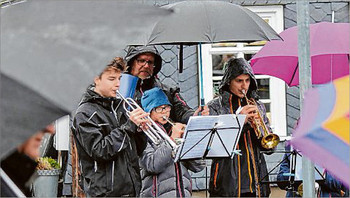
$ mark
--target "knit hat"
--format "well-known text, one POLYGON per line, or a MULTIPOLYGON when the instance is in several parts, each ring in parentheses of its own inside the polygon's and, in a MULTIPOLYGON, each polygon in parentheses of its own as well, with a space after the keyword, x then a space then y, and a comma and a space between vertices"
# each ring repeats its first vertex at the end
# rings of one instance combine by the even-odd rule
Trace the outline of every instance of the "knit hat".
POLYGON ((149 113, 150 112, 155 108, 162 105, 170 105, 171 107, 171 104, 168 99, 166 95, 160 88, 156 87, 152 88, 152 89, 145 91, 141 99, 142 108, 143 108, 145 112, 149 113))

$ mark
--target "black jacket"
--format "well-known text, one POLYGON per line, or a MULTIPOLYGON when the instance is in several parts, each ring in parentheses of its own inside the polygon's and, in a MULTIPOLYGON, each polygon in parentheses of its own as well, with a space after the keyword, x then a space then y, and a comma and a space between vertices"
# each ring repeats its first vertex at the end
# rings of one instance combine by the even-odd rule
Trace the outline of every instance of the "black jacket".
MULTIPOLYGON (((255 176, 257 176, 259 181, 264 178, 264 181, 268 181, 267 168, 264 156, 260 151, 264 150, 260 145, 260 139, 257 139, 253 129, 251 128, 249 124, 245 124, 240 137, 237 150, 241 150, 242 156, 235 155, 233 159, 229 158, 218 158, 213 160, 211 167, 209 191, 211 197, 239 197, 239 194, 253 192, 258 192, 255 185, 258 181, 256 181, 255 176)), ((234 113, 237 110, 239 98, 225 91, 219 97, 209 102, 208 105, 210 111, 210 115, 231 114, 231 105, 234 113), (230 101, 232 102, 230 106, 230 101)), ((260 189, 260 195, 263 197, 268 197, 270 193, 270 189, 268 184, 259 185, 260 189)), ((258 105, 261 112, 265 112, 265 109, 262 104, 258 102, 258 105)), ((270 126, 264 113, 263 116, 266 126, 270 126)), ((242 106, 246 105, 242 100, 242 106)))
MULTIPOLYGON (((29 181, 32 176, 36 171, 37 162, 36 162, 32 159, 26 155, 15 150, 14 152, 13 152, 5 158, 1 160, 1 167, 3 170, 8 176, 26 196, 31 196, 30 190, 29 189, 26 185, 29 181)), ((8 185, 6 185, 6 183, 1 177, 1 197, 9 197, 16 196, 8 185)))
MULTIPOLYGON (((237 150, 241 150, 241 156, 235 155, 233 159, 229 158, 218 158, 213 160, 211 168, 209 192, 212 197, 238 197, 243 193, 255 193, 260 192, 260 197, 268 197, 270 193, 270 189, 268 184, 255 185, 259 183, 264 177, 264 181, 268 181, 266 162, 262 153, 259 152, 263 149, 252 127, 248 124, 244 124, 239 141, 237 150)), ((231 93, 229 89, 229 84, 231 80, 242 74, 248 74, 250 77, 250 85, 247 94, 248 98, 258 98, 256 93, 257 89, 257 83, 250 66, 248 62, 241 58, 231 59, 226 63, 225 72, 219 88, 219 96, 208 103, 210 115, 231 114, 235 113, 239 106, 243 106, 247 105, 246 101, 231 93)), ((266 116, 266 110, 263 104, 258 101, 257 102, 258 107, 263 117, 264 122, 271 132, 269 122, 266 116)))
POLYGON ((90 88, 88 88, 81 101, 73 119, 72 130, 77 146, 80 164, 82 171, 82 175, 84 179, 84 190, 91 196, 138 196, 141 188, 141 180, 140 176, 136 144, 134 139, 141 133, 134 133, 136 130, 136 125, 128 123, 121 126, 117 120, 117 115, 115 111, 120 103, 116 98, 104 98, 99 95, 90 88))

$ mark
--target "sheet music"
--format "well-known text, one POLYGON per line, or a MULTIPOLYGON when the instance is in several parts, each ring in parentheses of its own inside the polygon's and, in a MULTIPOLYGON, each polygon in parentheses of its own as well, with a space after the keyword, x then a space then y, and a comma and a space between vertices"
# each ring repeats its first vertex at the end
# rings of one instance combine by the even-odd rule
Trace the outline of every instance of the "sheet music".
POLYGON ((207 147, 207 145, 209 141, 211 131, 209 130, 204 130, 200 131, 188 131, 185 142, 187 143, 183 144, 183 151, 187 151, 190 150, 190 152, 186 152, 181 155, 181 159, 189 159, 202 158, 203 154, 205 151, 207 147), (202 141, 200 140, 203 139, 202 141))
POLYGON ((212 141, 210 149, 206 157, 230 157, 238 141, 238 138, 242 129, 243 124, 245 119, 245 115, 238 115, 238 116, 231 114, 226 115, 212 116, 199 116, 191 117, 187 126, 185 130, 184 135, 185 140, 180 147, 177 153, 175 160, 176 161, 179 159, 198 159, 203 158, 208 147, 210 139, 210 136, 212 136, 212 130, 215 126, 219 135, 214 135, 212 141), (237 119, 241 124, 237 123, 237 119))
POLYGON ((219 115, 218 120, 217 128, 217 132, 214 136, 213 142, 212 143, 212 147, 209 151, 207 157, 227 157, 233 153, 230 152, 234 151, 234 150, 239 139, 242 128, 241 129, 241 130, 237 130, 238 126, 239 128, 239 123, 242 123, 241 125, 243 125, 245 119, 244 115, 237 116, 239 122, 238 124, 236 119, 236 115, 232 114, 227 114, 225 115, 219 115))
POLYGON ((182 160, 183 159, 189 159, 202 158, 204 152, 205 152, 210 136, 210 131, 218 121, 218 116, 193 116, 189 119, 188 123, 184 132, 184 136, 183 136, 185 140, 180 147, 176 155, 175 161, 176 161, 181 157, 182 160), (185 152, 188 151, 189 149, 190 151, 191 152, 185 152), (181 152, 181 155, 180 157, 180 151, 181 152))
POLYGON ((218 121, 218 116, 194 116, 190 117, 188 124, 186 127, 185 132, 188 130, 193 130, 206 129, 210 129, 214 127, 215 123, 219 122, 218 121))
MULTIPOLYGON (((302 178, 302 157, 299 155, 297 155, 296 160, 295 180, 302 180, 303 176, 302 178)), ((315 167, 320 173, 319 174, 316 170, 314 171, 315 173, 315 180, 322 180, 324 179, 322 175, 320 175, 321 172, 321 174, 323 174, 324 170, 325 169, 319 166, 320 165, 315 164, 315 167)))

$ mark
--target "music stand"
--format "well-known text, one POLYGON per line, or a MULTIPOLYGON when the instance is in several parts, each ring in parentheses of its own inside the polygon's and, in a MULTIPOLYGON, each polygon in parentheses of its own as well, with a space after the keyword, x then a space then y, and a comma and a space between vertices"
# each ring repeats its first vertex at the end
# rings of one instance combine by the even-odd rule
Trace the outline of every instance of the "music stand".
MULTIPOLYGON (((302 155, 297 151, 293 149, 292 151, 276 151, 273 153, 284 153, 288 154, 284 156, 282 161, 281 161, 266 174, 265 176, 260 179, 259 183, 262 184, 268 184, 272 183, 279 184, 287 184, 286 188, 286 192, 287 191, 291 192, 293 197, 296 197, 297 188, 302 182, 302 167, 301 163, 302 155), (290 164, 289 162, 290 169, 289 173, 283 173, 283 176, 288 176, 289 178, 288 180, 278 181, 263 181, 267 176, 284 162, 289 159, 290 164)), ((321 172, 324 169, 318 166, 315 166, 315 181, 319 183, 323 183, 325 179, 321 172)), ((260 152, 264 154, 265 151, 260 152)))
POLYGON ((216 158, 229 157, 233 158, 233 156, 239 152, 235 149, 238 142, 244 121, 246 116, 242 115, 226 114, 227 115, 209 116, 197 116, 191 117, 185 130, 184 135, 184 141, 176 153, 175 162, 179 160, 200 159, 209 159, 216 158))

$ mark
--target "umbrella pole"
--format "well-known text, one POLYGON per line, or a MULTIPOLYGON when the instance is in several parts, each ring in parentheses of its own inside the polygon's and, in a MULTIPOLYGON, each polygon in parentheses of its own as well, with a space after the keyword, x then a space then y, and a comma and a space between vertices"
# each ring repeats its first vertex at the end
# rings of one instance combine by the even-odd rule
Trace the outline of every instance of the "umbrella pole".
MULTIPOLYGON (((306 0, 299 0, 296 2, 297 10, 297 14, 298 36, 298 46, 299 68, 299 74, 300 96, 300 112, 302 111, 303 105, 304 94, 306 90, 310 89, 312 85, 311 76, 311 71, 310 48, 309 25, 309 2, 306 0)), ((315 197, 315 185, 314 164, 309 160, 304 155, 302 159, 302 163, 303 193, 303 197, 315 197)))
POLYGON ((204 99, 203 86, 203 77, 202 62, 202 46, 200 42, 199 45, 199 57, 200 55, 199 60, 200 60, 199 63, 199 68, 200 84, 200 106, 201 106, 200 108, 204 107, 205 103, 204 99))

